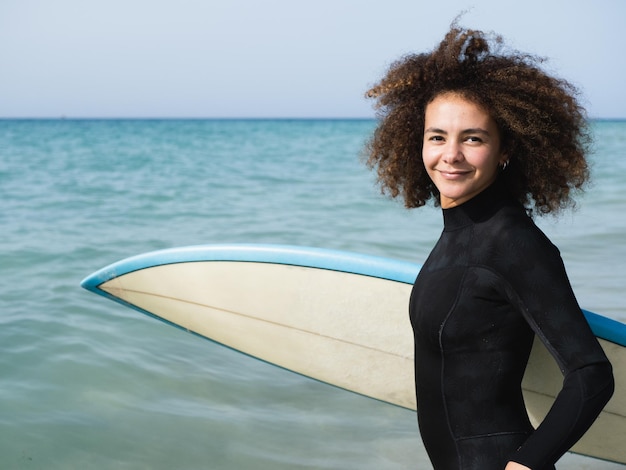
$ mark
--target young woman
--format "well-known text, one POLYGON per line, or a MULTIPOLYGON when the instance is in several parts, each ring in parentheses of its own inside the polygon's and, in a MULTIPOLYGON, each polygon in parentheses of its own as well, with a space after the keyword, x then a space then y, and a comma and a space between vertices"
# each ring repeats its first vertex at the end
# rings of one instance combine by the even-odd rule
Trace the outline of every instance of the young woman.
POLYGON ((368 165, 376 169, 383 191, 394 197, 402 196, 407 207, 421 207, 431 199, 443 209, 444 231, 416 279, 410 301, 410 315, 415 337, 415 373, 419 428, 435 470, 553 469, 556 461, 584 434, 614 392, 611 366, 587 323, 571 289, 559 252, 535 225, 530 215, 555 212, 571 203, 572 192, 581 188, 589 176, 585 155, 589 141, 584 112, 576 101, 574 88, 566 82, 549 76, 540 69, 535 58, 513 52, 503 52, 501 38, 491 38, 479 31, 463 30, 454 25, 434 52, 409 56, 392 65, 386 76, 367 95, 376 99, 381 120, 368 146, 368 165), (535 334, 547 346, 564 374, 563 388, 543 423, 534 431, 526 413, 521 390, 521 383, 535 334))

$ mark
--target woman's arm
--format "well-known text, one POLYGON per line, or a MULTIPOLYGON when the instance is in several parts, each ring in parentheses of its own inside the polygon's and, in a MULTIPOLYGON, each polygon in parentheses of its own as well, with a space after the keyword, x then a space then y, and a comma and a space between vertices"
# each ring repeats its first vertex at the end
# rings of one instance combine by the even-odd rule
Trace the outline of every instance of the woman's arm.
POLYGON ((509 300, 522 315, 557 362, 564 377, 563 386, 546 417, 537 429, 509 459, 528 468, 542 468, 553 464, 580 439, 594 421, 613 393, 614 383, 611 366, 582 312, 574 295, 559 252, 540 231, 527 227, 515 232, 512 237, 518 238, 507 245, 523 249, 509 251, 510 268, 502 267, 509 284, 509 300))

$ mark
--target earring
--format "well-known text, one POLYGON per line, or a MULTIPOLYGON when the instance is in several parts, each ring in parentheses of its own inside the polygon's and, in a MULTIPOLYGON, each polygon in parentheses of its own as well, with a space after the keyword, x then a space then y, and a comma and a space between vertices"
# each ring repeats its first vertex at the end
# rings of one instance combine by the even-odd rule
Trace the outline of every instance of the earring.
POLYGON ((508 159, 504 161, 501 166, 501 170, 503 171, 507 168, 509 164, 509 160, 508 159))

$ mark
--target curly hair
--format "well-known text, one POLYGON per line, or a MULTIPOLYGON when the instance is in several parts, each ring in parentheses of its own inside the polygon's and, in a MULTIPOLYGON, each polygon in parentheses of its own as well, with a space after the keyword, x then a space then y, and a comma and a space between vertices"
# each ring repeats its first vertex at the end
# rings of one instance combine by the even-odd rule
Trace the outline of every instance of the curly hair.
POLYGON ((375 99, 379 123, 365 149, 365 157, 368 168, 376 170, 382 192, 394 198, 401 195, 407 208, 422 207, 432 198, 438 205, 439 193, 427 173, 421 157, 426 106, 440 94, 452 92, 483 107, 494 118, 501 135, 502 149, 509 158, 509 165, 501 174, 514 197, 531 213, 535 210, 541 214, 554 212, 573 204, 572 190, 581 190, 590 176, 585 156, 591 141, 585 112, 576 99, 577 90, 567 81, 549 76, 538 67, 542 59, 515 51, 505 53, 502 38, 475 30, 463 30, 454 24, 436 49, 429 53, 409 55, 392 64, 384 78, 367 92, 366 96, 375 99))

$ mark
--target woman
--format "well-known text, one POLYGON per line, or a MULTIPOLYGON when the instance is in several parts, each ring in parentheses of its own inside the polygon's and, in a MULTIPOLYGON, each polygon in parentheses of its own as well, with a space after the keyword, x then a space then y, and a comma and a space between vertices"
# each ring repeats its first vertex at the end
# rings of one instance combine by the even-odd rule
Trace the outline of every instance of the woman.
POLYGON ((558 250, 533 223, 530 215, 553 213, 571 203, 572 191, 581 188, 589 176, 584 154, 589 141, 584 113, 576 101, 574 89, 566 82, 546 75, 531 56, 492 50, 503 46, 499 36, 492 40, 480 31, 462 30, 455 25, 432 53, 409 56, 392 65, 386 76, 367 95, 376 99, 382 118, 368 146, 368 164, 376 169, 383 191, 394 197, 401 195, 407 207, 420 207, 432 199, 443 209, 444 231, 417 277, 410 300, 410 315, 415 337, 415 372, 419 428, 435 470, 462 469, 553 469, 556 461, 583 435, 612 395, 614 386, 611 366, 586 321, 572 291, 558 250), (521 383, 535 334, 553 355, 564 375, 563 388, 543 423, 535 431, 529 422, 521 392, 521 383))

